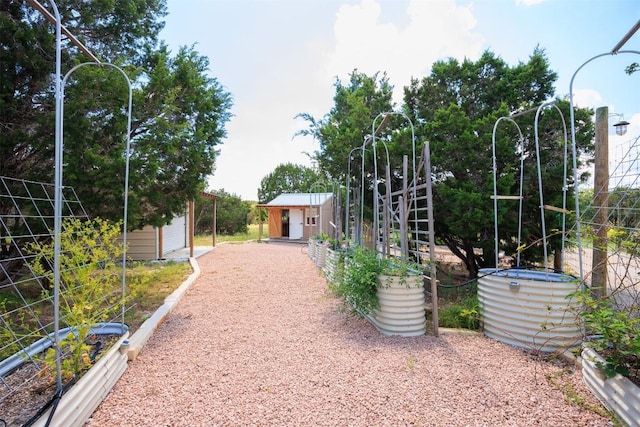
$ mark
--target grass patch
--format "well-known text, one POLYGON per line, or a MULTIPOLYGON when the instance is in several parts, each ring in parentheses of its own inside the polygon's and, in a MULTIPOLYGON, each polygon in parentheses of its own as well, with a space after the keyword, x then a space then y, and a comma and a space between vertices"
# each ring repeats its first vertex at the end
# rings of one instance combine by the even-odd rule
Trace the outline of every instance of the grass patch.
MULTIPOLYGON (((126 271, 127 279, 125 321, 131 334, 164 303, 164 299, 180 286, 193 271, 188 262, 138 263, 128 266, 126 271)), ((0 351, 0 361, 21 349, 13 342, 18 338, 27 339, 21 345, 28 345, 32 342, 53 331, 53 309, 52 300, 41 295, 37 298, 28 298, 25 302, 12 291, 4 290, 0 292, 0 312, 2 319, 0 326, 0 341, 3 345, 0 351), (47 325, 45 330, 39 330, 42 325, 47 325)), ((108 316, 96 320, 120 322, 121 318, 121 298, 117 297, 110 300, 97 301, 94 312, 108 316)), ((107 294, 120 295, 121 285, 121 267, 115 266, 95 274, 104 274, 113 278, 108 287, 107 294)))
POLYGON ((164 303, 164 299, 180 286, 193 271, 190 264, 186 262, 170 262, 161 263, 137 263, 131 268, 127 268, 127 282, 131 299, 128 305, 128 309, 125 314, 125 322, 129 327, 131 333, 140 327, 143 322, 152 315, 155 310, 164 303))
POLYGON ((478 330, 480 329, 480 312, 477 295, 470 295, 456 301, 447 303, 438 309, 439 327, 478 330))
POLYGON ((438 326, 445 328, 481 330, 480 315, 480 310, 477 293, 477 281, 465 278, 441 277, 440 281, 442 285, 438 287, 438 297, 439 301, 438 314, 438 326))
MULTIPOLYGON (((249 224, 247 233, 237 233, 233 235, 216 235, 216 243, 231 242, 242 242, 252 240, 258 240, 259 236, 259 224, 249 224)), ((194 246, 212 246, 212 234, 206 234, 204 235, 198 235, 194 236, 194 246)), ((268 238, 269 233, 267 224, 263 224, 262 239, 268 238)))

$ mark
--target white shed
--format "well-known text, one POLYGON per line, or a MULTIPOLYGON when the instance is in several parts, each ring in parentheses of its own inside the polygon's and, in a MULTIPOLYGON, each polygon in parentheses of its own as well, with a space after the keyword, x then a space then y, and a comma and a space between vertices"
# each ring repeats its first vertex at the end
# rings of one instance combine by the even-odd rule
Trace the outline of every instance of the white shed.
POLYGON ((333 220, 333 193, 283 193, 266 204, 257 206, 268 210, 269 238, 280 238, 294 240, 307 240, 315 235, 322 233, 331 234, 331 224, 333 220))

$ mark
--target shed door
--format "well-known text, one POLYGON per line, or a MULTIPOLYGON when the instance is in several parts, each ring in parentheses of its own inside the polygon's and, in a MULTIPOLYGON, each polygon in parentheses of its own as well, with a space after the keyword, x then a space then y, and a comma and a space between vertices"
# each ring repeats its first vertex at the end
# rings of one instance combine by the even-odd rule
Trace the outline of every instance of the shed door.
POLYGON ((303 238, 303 222, 304 220, 303 209, 291 209, 289 215, 289 238, 292 239, 298 240, 303 238))

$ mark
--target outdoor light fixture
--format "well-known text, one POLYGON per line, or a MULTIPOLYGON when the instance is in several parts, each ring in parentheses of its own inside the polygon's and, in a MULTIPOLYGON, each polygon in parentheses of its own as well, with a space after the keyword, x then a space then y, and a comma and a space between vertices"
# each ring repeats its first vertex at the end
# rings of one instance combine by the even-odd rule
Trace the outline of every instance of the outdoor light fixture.
POLYGON ((622 120, 612 125, 616 128, 615 129, 617 135, 621 136, 626 134, 627 133, 628 125, 630 124, 628 121, 622 120))

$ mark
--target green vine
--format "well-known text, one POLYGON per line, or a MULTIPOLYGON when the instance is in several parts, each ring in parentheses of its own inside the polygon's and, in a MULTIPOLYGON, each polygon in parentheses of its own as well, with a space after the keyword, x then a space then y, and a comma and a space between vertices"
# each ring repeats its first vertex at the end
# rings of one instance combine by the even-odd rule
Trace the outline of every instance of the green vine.
MULTIPOLYGON (((90 221, 82 221, 78 219, 68 219, 63 221, 60 239, 60 304, 59 308, 61 322, 75 330, 62 337, 60 344, 60 351, 68 356, 61 361, 63 375, 68 378, 76 376, 83 370, 91 366, 93 357, 89 343, 92 329, 97 323, 108 320, 121 305, 121 295, 116 286, 122 278, 114 266, 125 249, 118 238, 121 232, 121 224, 114 224, 99 218, 90 221)), ((54 283, 54 241, 30 243, 25 249, 28 254, 33 255, 29 265, 34 275, 45 279, 50 283, 54 283)), ((55 364, 57 355, 54 348, 50 348, 45 356, 43 372, 49 372, 55 364)), ((53 289, 44 290, 45 298, 52 299, 53 289)))

